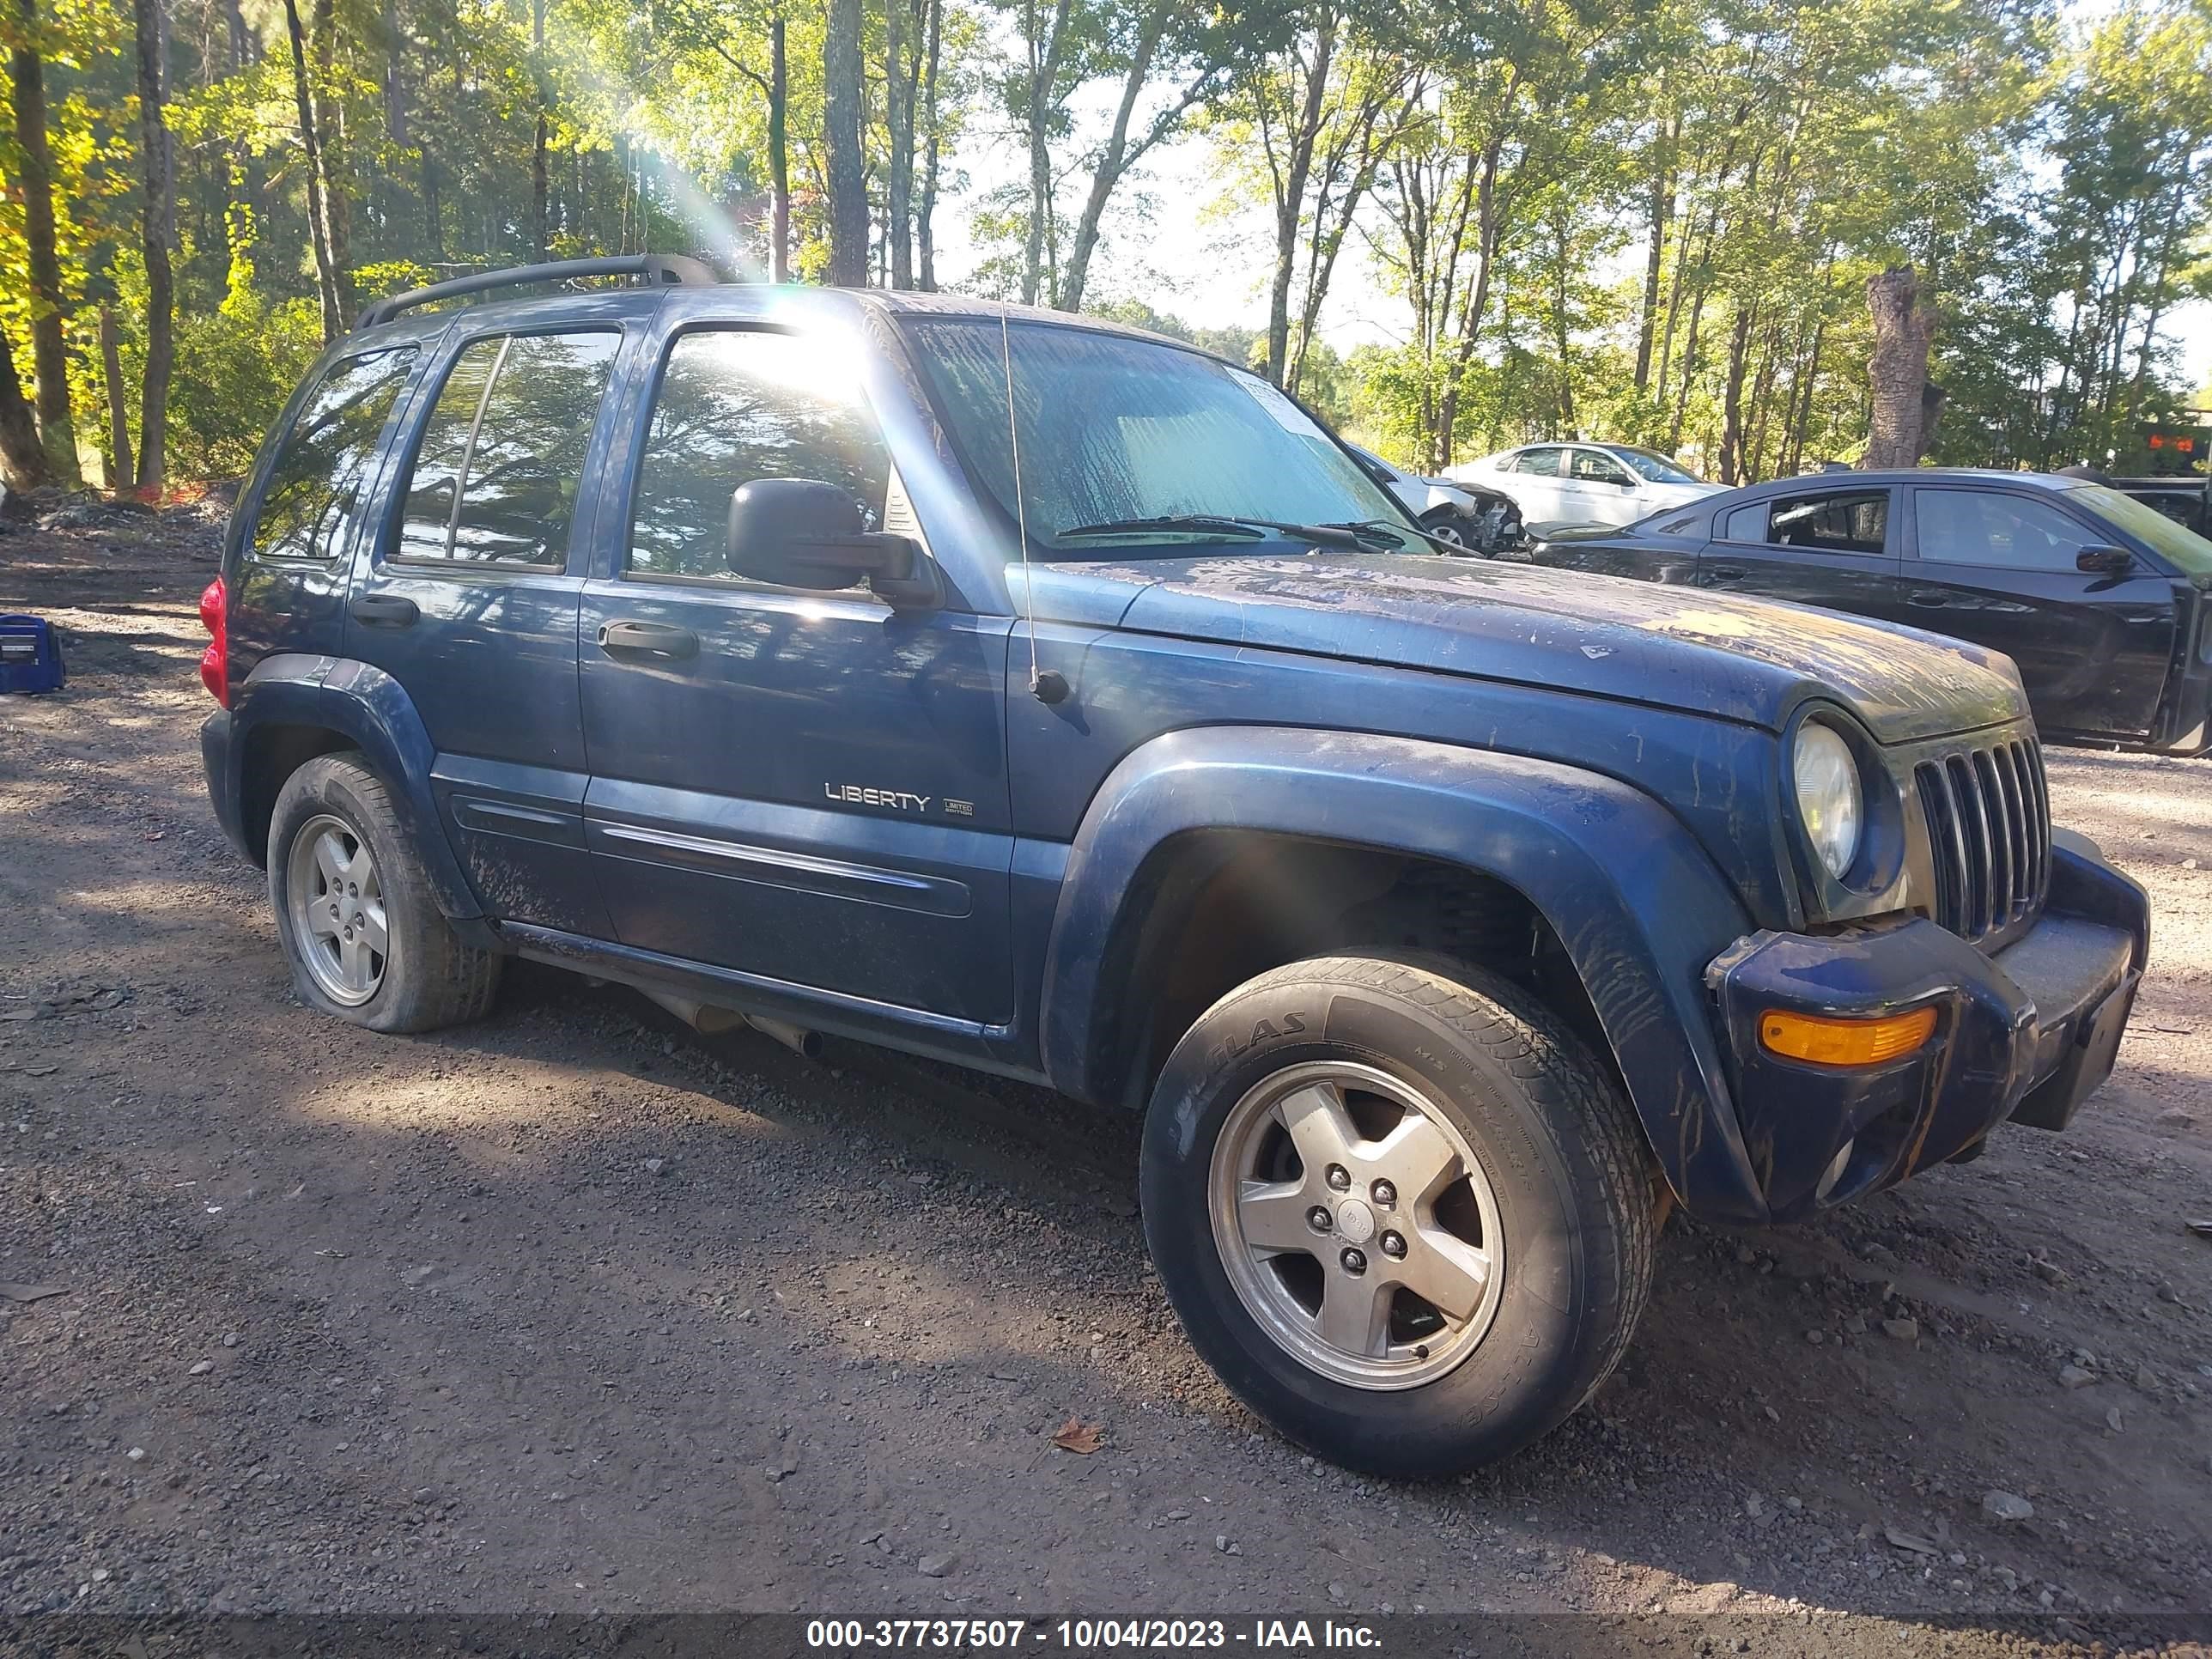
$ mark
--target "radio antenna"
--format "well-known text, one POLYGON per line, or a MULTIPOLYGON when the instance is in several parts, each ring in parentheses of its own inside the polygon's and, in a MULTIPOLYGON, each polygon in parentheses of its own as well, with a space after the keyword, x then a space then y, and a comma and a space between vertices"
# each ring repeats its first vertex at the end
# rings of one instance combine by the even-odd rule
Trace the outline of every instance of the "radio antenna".
POLYGON ((1023 571, 1023 622, 1028 641, 1030 672, 1030 688, 1033 696, 1044 704, 1055 705, 1066 699, 1069 690, 1066 678, 1056 672, 1043 672, 1039 670, 1034 616, 1035 606, 1020 460, 1008 318, 1001 313, 1002 366, 1005 378, 1009 437, 1019 549, 1023 571))

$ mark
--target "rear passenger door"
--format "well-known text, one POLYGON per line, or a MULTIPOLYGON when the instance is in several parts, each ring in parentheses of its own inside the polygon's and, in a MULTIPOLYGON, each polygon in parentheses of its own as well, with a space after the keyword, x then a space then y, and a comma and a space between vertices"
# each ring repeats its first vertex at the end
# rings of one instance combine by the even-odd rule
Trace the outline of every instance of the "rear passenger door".
POLYGON ((1563 497, 1560 477, 1565 452, 1558 446, 1537 446, 1521 451, 1513 459, 1508 491, 1521 506, 1524 522, 1553 522, 1576 521, 1577 517, 1563 497))
POLYGON ((592 455, 624 336, 616 326, 555 331, 472 334, 449 343, 434 368, 392 487, 384 530, 349 599, 346 654, 396 679, 423 721, 436 754, 432 782, 455 848, 492 915, 605 937, 609 928, 583 849, 581 806, 586 780, 577 684, 577 622, 584 554, 571 532, 592 508, 592 455))
POLYGON ((1745 596, 1793 601, 1886 621, 1903 620, 1894 488, 1881 485, 1789 489, 1733 507, 1721 505, 1715 513, 1712 539, 1699 557, 1698 585, 1745 596))
POLYGON ((2158 715, 2174 647, 2178 612, 2171 579, 2137 559, 2125 574, 2083 573, 2075 558, 2086 547, 2113 545, 2112 538, 2040 493, 1988 488, 1914 486, 1912 556, 1905 559, 1907 599, 1921 625, 2006 653, 2015 661, 2039 725, 2051 731, 2130 739, 2148 734, 2158 715))

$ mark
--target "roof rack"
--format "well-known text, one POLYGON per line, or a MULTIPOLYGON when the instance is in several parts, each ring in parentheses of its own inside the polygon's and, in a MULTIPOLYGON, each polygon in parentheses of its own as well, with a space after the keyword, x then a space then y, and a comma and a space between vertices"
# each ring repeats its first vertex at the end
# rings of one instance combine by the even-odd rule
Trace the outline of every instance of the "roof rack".
POLYGON ((473 274, 387 296, 364 307, 354 325, 356 331, 375 327, 409 310, 445 300, 506 288, 589 277, 629 276, 641 277, 652 285, 714 285, 719 278, 703 262, 686 256, 646 254, 559 261, 473 274))

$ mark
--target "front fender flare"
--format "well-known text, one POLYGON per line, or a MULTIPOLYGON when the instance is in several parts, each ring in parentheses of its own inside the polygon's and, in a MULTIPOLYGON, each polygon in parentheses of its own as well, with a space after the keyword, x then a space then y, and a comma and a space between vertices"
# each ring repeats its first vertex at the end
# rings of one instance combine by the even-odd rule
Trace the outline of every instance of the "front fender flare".
POLYGON ((1703 983, 1705 966, 1751 926, 1735 891, 1681 823, 1655 799, 1626 784, 1571 766, 1407 738, 1241 726, 1190 729, 1150 740, 1122 760, 1096 795, 1071 846, 1045 964, 1041 1028, 1045 1069, 1060 1088, 1095 1099, 1092 1039, 1109 990, 1102 972, 1121 906, 1147 859, 1173 836, 1194 830, 1252 830, 1386 851, 1454 865, 1506 884, 1526 897, 1556 931, 1587 990, 1667 1179, 1687 1207, 1705 1218, 1763 1222, 1766 1210, 1741 1139, 1703 983))
POLYGON ((271 723, 316 727, 337 732, 362 751, 368 765, 385 781, 409 842, 421 860, 440 909, 451 920, 479 919, 484 909, 453 853, 428 784, 436 750, 420 714, 400 684, 384 671, 357 660, 281 653, 263 659, 238 688, 232 708, 231 778, 228 782, 236 811, 246 789, 246 761, 254 728, 271 723))

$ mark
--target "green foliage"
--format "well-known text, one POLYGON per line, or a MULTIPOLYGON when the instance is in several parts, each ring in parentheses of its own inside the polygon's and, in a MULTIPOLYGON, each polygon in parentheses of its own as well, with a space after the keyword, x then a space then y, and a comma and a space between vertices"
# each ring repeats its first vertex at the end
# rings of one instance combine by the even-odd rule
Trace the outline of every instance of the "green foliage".
MULTIPOLYGON (((864 0, 864 144, 875 280, 888 280, 893 84, 912 94, 911 237, 963 232, 962 285, 996 298, 1083 290, 1085 306, 1279 374, 1326 417, 1407 464, 1433 467, 1531 436, 1577 432, 1655 443, 1722 477, 1753 478, 1857 453, 1867 434, 1868 276, 1909 260, 1933 290, 1940 319, 1930 375, 1948 396, 1933 459, 2004 465, 2126 460, 2136 423, 2189 402, 2168 343, 2178 307, 2212 297, 2212 9, 2190 0, 2135 0, 2059 15, 2038 0, 1508 0, 1474 12, 1433 0, 864 0), (1224 196, 1214 220, 1254 255, 1226 280, 1267 284, 1278 235, 1288 247, 1274 314, 1235 329, 1199 330, 1155 307, 1147 241, 1166 209, 1143 169, 1194 129, 1224 196), (1331 290, 1360 273, 1384 298, 1357 351, 1330 349, 1331 290), (892 72, 890 5, 905 55, 892 72)), ((564 257, 651 248, 698 252, 746 276, 771 264, 771 41, 782 30, 790 268, 811 281, 827 263, 823 6, 775 0, 297 0, 341 258, 355 301, 535 253, 564 257)), ((170 465, 178 477, 238 471, 319 343, 306 157, 282 0, 167 0, 179 301, 170 465)), ((107 393, 93 324, 104 299, 120 325, 120 367, 134 386, 145 351, 141 180, 131 10, 119 0, 40 0, 27 36, 18 8, 0 8, 0 44, 33 46, 46 64, 70 386, 81 434, 103 432, 107 393)), ((23 367, 32 309, 13 129, 0 130, 0 321, 23 367)))
POLYGON ((297 298, 270 304, 255 300, 240 307, 186 314, 179 320, 175 374, 171 390, 173 471, 182 478, 238 477, 249 465, 268 426, 321 349, 319 317, 313 301, 297 298))

